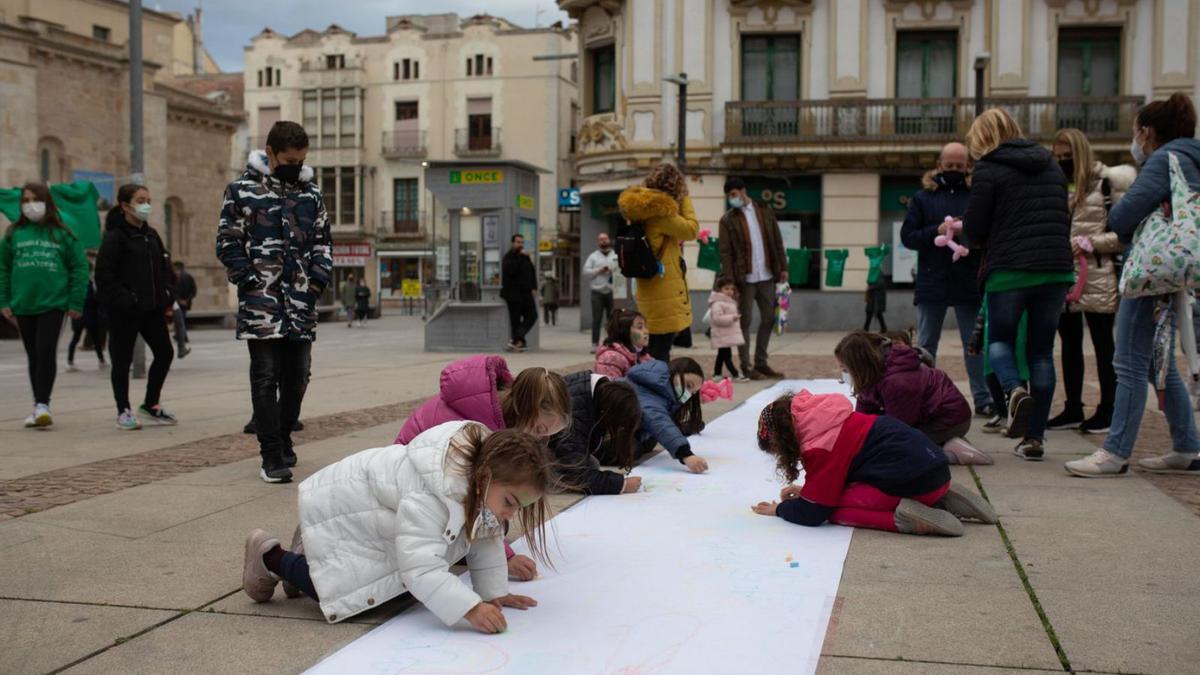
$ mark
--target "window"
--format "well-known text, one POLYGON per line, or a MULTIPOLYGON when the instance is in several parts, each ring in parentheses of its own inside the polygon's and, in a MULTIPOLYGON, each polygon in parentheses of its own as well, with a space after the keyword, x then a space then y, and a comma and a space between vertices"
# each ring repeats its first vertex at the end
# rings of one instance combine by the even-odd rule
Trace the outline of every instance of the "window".
POLYGON ((303 124, 314 141, 314 147, 323 148, 351 148, 359 146, 360 115, 361 111, 360 90, 354 87, 345 87, 338 89, 328 88, 317 90, 306 90, 303 94, 303 124))
POLYGON ((65 148, 62 142, 53 137, 44 137, 38 141, 38 149, 37 154, 39 165, 39 174, 43 183, 55 183, 67 180, 68 169, 65 157, 65 148))
POLYGON ((395 104, 395 120, 399 122, 407 120, 414 120, 418 119, 418 101, 397 101, 395 104))
POLYGON ((394 213, 393 232, 415 232, 419 230, 418 183, 416 177, 406 179, 394 179, 394 213))
POLYGON ((419 62, 415 59, 410 59, 406 58, 394 63, 394 71, 393 75, 395 80, 412 80, 419 79, 419 62))
MULTIPOLYGON (((768 35, 743 35, 741 46, 741 97, 743 101, 791 101, 799 99, 800 85, 800 36, 795 34, 768 35)), ((783 107, 755 107, 743 109, 743 134, 759 136, 786 136, 798 134, 798 109, 783 107)))
POLYGON ((270 68, 266 68, 266 86, 270 87, 274 85, 273 79, 274 69, 270 68))
POLYGON ((572 60, 569 67, 570 77, 571 82, 578 83, 578 64, 576 61, 572 60))
MULTIPOLYGON (((1057 76, 1057 94, 1061 97, 1109 97, 1118 95, 1120 90, 1120 60, 1121 28, 1061 28, 1059 34, 1057 76)), ((1057 110, 1058 128, 1073 127, 1088 133, 1115 132, 1119 125, 1116 104, 1105 102, 1059 103, 1057 110)))
POLYGON ((610 45, 590 50, 590 58, 592 73, 592 114, 606 113, 615 111, 615 49, 614 45, 610 45))
POLYGON ((263 87, 264 83, 264 75, 263 70, 257 70, 257 83, 259 88, 263 87))
POLYGON ((92 35, 94 39, 104 41, 106 42, 110 40, 111 34, 111 29, 107 27, 98 25, 92 25, 92 35))
POLYGON ((282 84, 281 79, 281 71, 277 68, 268 68, 257 70, 257 81, 259 87, 268 87, 279 86, 282 84))
POLYGON ((325 55, 325 63, 326 69, 333 70, 345 69, 345 56, 342 54, 325 55))
POLYGON ((419 70, 419 61, 414 60, 412 66, 413 70, 413 74, 412 79, 416 80, 420 79, 419 70))
POLYGON ((39 173, 42 183, 50 183, 51 157, 50 149, 43 148, 40 152, 40 171, 39 173))
POLYGON ((185 212, 181 200, 176 197, 171 197, 166 200, 163 209, 164 239, 167 250, 175 257, 186 255, 186 221, 185 212))
POLYGON ((302 124, 312 137, 316 138, 318 130, 318 103, 319 99, 317 90, 307 90, 303 93, 302 116, 303 121, 302 124))
POLYGON ((489 76, 493 74, 493 58, 489 56, 486 59, 486 74, 489 76))
MULTIPOLYGON (((897 33, 896 74, 896 97, 910 99, 953 98, 956 94, 957 56, 957 33, 953 31, 903 31, 897 33)), ((956 130, 953 104, 927 105, 898 105, 895 112, 896 133, 901 134, 954 134, 956 130)))
POLYGON ((477 54, 466 59, 467 76, 471 76, 478 77, 493 74, 493 57, 486 57, 482 54, 477 54))
POLYGON ((467 148, 471 150, 492 150, 492 117, 491 112, 492 102, 490 98, 481 98, 479 99, 468 99, 467 104, 468 111, 467 148))
POLYGON ((358 224, 355 210, 358 199, 358 173, 355 167, 346 166, 344 167, 323 167, 317 170, 322 196, 331 225, 350 226, 358 224))

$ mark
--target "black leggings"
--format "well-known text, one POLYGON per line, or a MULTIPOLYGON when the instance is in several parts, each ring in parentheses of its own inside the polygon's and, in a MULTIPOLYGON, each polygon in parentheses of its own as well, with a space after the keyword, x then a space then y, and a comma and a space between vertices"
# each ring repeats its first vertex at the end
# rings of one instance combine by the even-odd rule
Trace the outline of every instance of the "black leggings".
POLYGON ((718 349, 717 355, 714 366, 714 376, 721 376, 723 365, 727 367, 732 377, 737 378, 739 374, 733 363, 732 356, 732 347, 723 347, 718 349))
POLYGON ((663 334, 650 334, 647 352, 655 359, 666 362, 670 362, 670 352, 678 333, 667 333, 663 334))
POLYGON ((29 376, 36 404, 49 404, 52 391, 56 376, 56 352, 65 313, 61 310, 52 310, 38 315, 20 315, 16 316, 20 333, 27 357, 29 376))
POLYGON ((97 326, 87 326, 84 319, 72 319, 72 335, 68 347, 68 364, 73 364, 76 350, 85 329, 86 329, 98 359, 102 365, 105 361, 103 350, 104 346, 104 335, 102 330, 97 326))
POLYGON ((1066 410, 1082 409, 1082 389, 1085 369, 1083 347, 1083 325, 1085 318, 1096 354, 1097 373, 1101 392, 1099 411, 1111 413, 1115 395, 1116 378, 1114 368, 1114 314, 1064 311, 1059 320, 1058 330, 1062 345, 1061 358, 1063 374, 1063 385, 1066 398, 1066 410))
POLYGON ((125 316, 114 316, 110 322, 109 352, 111 363, 111 382, 118 413, 131 408, 129 400, 129 372, 132 361, 136 337, 140 334, 153 353, 153 360, 149 369, 144 405, 150 407, 157 406, 174 354, 163 310, 153 310, 139 315, 125 316))

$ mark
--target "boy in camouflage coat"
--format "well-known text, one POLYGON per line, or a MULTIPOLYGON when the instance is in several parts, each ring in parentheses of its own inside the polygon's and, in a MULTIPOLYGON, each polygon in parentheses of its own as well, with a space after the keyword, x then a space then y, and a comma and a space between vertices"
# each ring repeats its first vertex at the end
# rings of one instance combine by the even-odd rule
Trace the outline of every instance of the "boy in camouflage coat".
POLYGON ((291 436, 309 379, 311 346, 317 321, 316 303, 330 280, 332 263, 330 230, 321 191, 312 181, 314 171, 303 164, 308 148, 308 136, 300 125, 282 120, 273 126, 267 138, 266 151, 251 151, 245 173, 226 188, 216 241, 216 254, 226 267, 229 281, 237 286, 239 301, 237 337, 247 342, 250 351, 252 400, 262 461, 260 476, 266 482, 290 482, 296 461, 291 436))

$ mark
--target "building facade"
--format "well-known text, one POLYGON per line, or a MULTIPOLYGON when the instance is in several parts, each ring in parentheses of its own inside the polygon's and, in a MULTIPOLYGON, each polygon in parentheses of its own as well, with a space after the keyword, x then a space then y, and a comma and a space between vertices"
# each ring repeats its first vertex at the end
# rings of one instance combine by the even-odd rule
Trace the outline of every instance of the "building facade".
MULTIPOLYGON (((688 86, 685 106, 686 166, 701 227, 714 230, 726 206, 721 186, 727 175, 745 178, 753 196, 776 210, 787 247, 810 251, 807 280, 793 287, 792 310, 799 308, 800 328, 844 329, 860 321, 868 264, 864 248, 886 243, 894 247, 883 271, 896 293, 888 313, 900 327, 911 324, 912 257, 901 249, 897 234, 908 200, 944 142, 962 138, 975 114, 976 68, 981 69, 985 106, 1002 106, 1011 111, 1030 137, 1047 143, 1059 127, 1084 129, 1106 163, 1127 162, 1133 113, 1146 99, 1200 91, 1200 2, 1193 0, 578 0, 559 0, 558 5, 578 21, 582 118, 575 164, 582 195, 582 241, 620 225, 614 202, 619 189, 638 181, 655 162, 673 161, 679 116, 677 87, 662 77, 686 72, 688 86), (849 250, 841 286, 827 285, 822 250, 849 250)), ((713 273, 695 268, 696 245, 684 247, 694 296, 707 295, 713 273)))
MULTIPOLYGON (((52 183, 90 179, 101 193, 101 210, 110 207, 117 187, 132 180, 130 164, 128 23, 127 4, 116 0, 0 0, 0 184, 7 187, 37 180, 52 183)), ((180 88, 175 76, 216 68, 202 48, 194 46, 188 23, 177 15, 145 10, 143 20, 145 74, 144 87, 144 179, 156 207, 151 220, 176 260, 186 261, 198 285, 195 309, 221 311, 229 308, 230 296, 223 270, 212 253, 216 218, 227 178, 230 137, 241 122, 241 111, 180 88), (188 42, 187 50, 175 50, 177 37, 188 42)))
POLYGON ((578 266, 578 241, 569 218, 558 215, 556 188, 569 184, 572 119, 578 107, 572 60, 537 60, 533 57, 576 53, 575 31, 556 26, 528 30, 487 14, 464 19, 454 14, 388 16, 385 35, 362 37, 333 25, 323 31, 307 30, 287 37, 266 29, 245 48, 245 103, 251 138, 247 151, 264 147, 266 135, 274 121, 285 119, 302 123, 311 139, 308 163, 316 170, 332 225, 335 244, 335 277, 330 294, 344 281, 362 273, 385 307, 405 307, 404 288, 434 289, 448 282, 449 257, 446 216, 424 187, 425 164, 436 161, 519 160, 543 169, 536 201, 542 250, 541 265, 573 278, 578 266))

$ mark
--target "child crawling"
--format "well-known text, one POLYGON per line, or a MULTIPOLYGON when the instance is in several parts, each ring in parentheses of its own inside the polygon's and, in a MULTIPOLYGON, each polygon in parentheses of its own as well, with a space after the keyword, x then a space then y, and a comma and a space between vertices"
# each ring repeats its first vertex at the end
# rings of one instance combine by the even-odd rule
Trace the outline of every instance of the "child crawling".
POLYGON ((761 502, 751 508, 760 515, 776 515, 794 523, 814 527, 827 521, 842 525, 913 534, 956 536, 964 534, 960 518, 989 523, 998 522, 994 509, 979 496, 952 483, 945 453, 922 433, 893 418, 856 412, 848 397, 838 394, 816 395, 804 390, 778 398, 761 412, 758 425, 758 447, 776 458, 778 474, 790 483, 781 492, 781 502, 761 502), (803 467, 806 477, 802 486, 792 485, 803 467))

